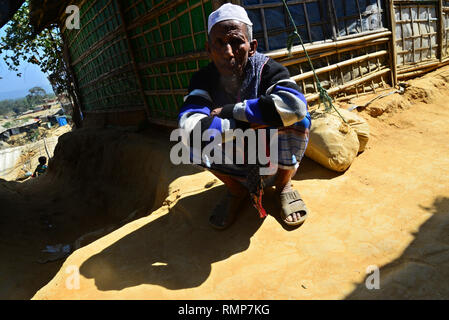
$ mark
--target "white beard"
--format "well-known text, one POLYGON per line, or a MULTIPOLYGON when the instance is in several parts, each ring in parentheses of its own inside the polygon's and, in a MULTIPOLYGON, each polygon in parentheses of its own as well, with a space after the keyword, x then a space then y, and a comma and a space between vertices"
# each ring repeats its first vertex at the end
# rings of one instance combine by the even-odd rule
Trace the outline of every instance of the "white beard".
POLYGON ((220 81, 225 91, 234 96, 236 96, 238 93, 240 89, 241 85, 241 81, 237 75, 233 75, 229 77, 220 76, 220 81))

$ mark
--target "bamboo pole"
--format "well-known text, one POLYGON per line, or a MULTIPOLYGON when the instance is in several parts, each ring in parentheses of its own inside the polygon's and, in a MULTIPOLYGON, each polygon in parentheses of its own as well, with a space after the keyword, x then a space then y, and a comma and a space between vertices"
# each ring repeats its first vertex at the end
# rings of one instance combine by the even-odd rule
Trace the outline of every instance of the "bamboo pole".
MULTIPOLYGON (((302 88, 303 90, 303 94, 306 94, 306 86, 304 81, 301 81, 302 88)), ((303 65, 299 64, 300 73, 302 74, 303 73, 302 66, 303 65)))
MULTIPOLYGON (((443 22, 444 40, 445 50, 443 54, 443 62, 445 58, 449 53, 449 28, 446 28, 446 26, 443 22)), ((449 21, 449 8, 444 8, 445 15, 446 19, 448 19, 449 21)))
POLYGON ((121 2, 121 0, 116 0, 117 8, 119 15, 123 31, 127 44, 130 58, 133 69, 138 85, 142 100, 143 100, 144 109, 148 119, 151 115, 150 110, 145 94, 140 73, 136 63, 134 53, 130 39, 128 35, 127 27, 125 19, 123 13, 121 2))
POLYGON ((332 33, 332 37, 333 41, 337 41, 337 33, 336 26, 337 24, 334 15, 333 8, 331 0, 326 0, 327 8, 327 13, 330 20, 330 25, 332 33))
POLYGON ((427 5, 436 3, 439 0, 411 0, 407 1, 401 0, 394 0, 395 2, 399 4, 403 7, 405 8, 410 7, 416 7, 416 5, 427 5))
MULTIPOLYGON (((351 81, 337 87, 332 88, 328 90, 327 91, 329 95, 337 93, 346 89, 350 87, 356 86, 362 83, 383 75, 389 73, 390 73, 390 68, 386 68, 382 70, 374 73, 363 78, 351 81)), ((314 94, 306 96, 307 103, 308 102, 309 102, 319 99, 320 96, 319 93, 315 94, 314 94)))
MULTIPOLYGON (((405 37, 402 38, 405 40, 412 40, 423 37, 424 36, 429 36, 429 37, 433 35, 437 35, 438 32, 427 32, 429 33, 424 33, 417 35, 405 37)), ((416 48, 417 51, 420 48, 416 48)), ((414 22, 416 22, 415 20, 414 22)))
POLYGON ((117 26, 115 30, 106 35, 104 38, 97 42, 93 45, 87 50, 82 53, 77 59, 73 61, 72 65, 74 66, 85 59, 85 58, 93 52, 99 50, 97 49, 104 48, 104 44, 109 44, 112 40, 120 35, 121 31, 121 27, 117 26))
POLYGON ((306 22, 307 34, 308 34, 309 42, 310 43, 314 42, 313 41, 312 36, 310 23, 307 11, 306 3, 304 1, 303 3, 303 9, 306 22))
POLYGON ((61 37, 63 45, 63 58, 67 67, 68 74, 73 82, 73 90, 69 90, 69 96, 73 95, 70 100, 73 100, 72 105, 73 103, 73 118, 76 128, 82 128, 82 119, 81 115, 83 111, 84 107, 83 102, 83 98, 80 93, 79 83, 77 75, 73 69, 71 61, 71 57, 69 49, 66 38, 62 32, 61 37))
POLYGON ((398 74, 401 74, 406 73, 412 71, 423 69, 436 66, 437 67, 442 63, 438 61, 430 63, 424 63, 411 66, 412 67, 398 69, 398 74))
MULTIPOLYGON (((158 5, 154 7, 144 15, 135 20, 134 22, 127 26, 127 30, 132 30, 149 22, 168 12, 177 6, 185 2, 187 0, 174 0, 170 1, 162 2, 158 5)), ((169 23, 172 21, 167 21, 165 22, 169 23)), ((196 5, 194 6, 196 6, 200 4, 200 3, 196 5)))
POLYGON ((331 21, 333 25, 333 34, 334 36, 333 41, 338 41, 338 36, 339 38, 337 27, 339 23, 338 21, 337 14, 334 3, 334 0, 328 0, 328 5, 330 9, 331 21))
MULTIPOLYGON (((411 20, 411 27, 412 37, 416 36, 415 35, 414 28, 414 24, 412 8, 413 7, 409 7, 409 12, 411 20)), ((415 42, 416 41, 412 40, 412 62, 415 63, 415 42)), ((419 10, 419 5, 418 7, 418 12, 419 10)))
MULTIPOLYGON (((328 73, 328 78, 330 87, 332 87, 333 83, 333 81, 331 76, 331 72, 328 73)), ((330 66, 329 58, 326 55, 326 60, 327 66, 330 66)))
MULTIPOLYGON (((401 34, 401 38, 402 48, 400 49, 404 49, 405 47, 405 38, 404 27, 404 23, 400 23, 401 34)), ((402 7, 399 3, 398 7, 399 15, 399 21, 396 21, 395 19, 395 23, 403 22, 402 21, 403 17, 402 16, 402 7)), ((406 56, 404 53, 402 56, 402 65, 406 65, 406 56)), ((390 0, 392 1, 394 0, 390 0)))
MULTIPOLYGON (((377 39, 365 44, 354 46, 343 48, 343 49, 327 51, 314 54, 308 56, 312 59, 312 60, 320 58, 325 58, 331 55, 333 55, 339 53, 343 53, 349 51, 361 49, 365 49, 368 47, 374 46, 378 44, 382 44, 387 42, 391 40, 388 38, 380 38, 382 39, 377 39)), ((282 60, 276 60, 282 64, 282 65, 287 66, 295 64, 302 63, 307 61, 307 57, 303 56, 305 57, 282 60)))
POLYGON ((449 60, 446 61, 441 63, 438 63, 424 69, 415 69, 412 71, 404 73, 398 75, 398 78, 402 80, 408 78, 427 73, 435 69, 440 68, 444 66, 449 64, 449 60))
POLYGON ((91 100, 90 103, 93 104, 101 103, 101 101, 106 100, 117 97, 121 96, 125 96, 137 94, 139 93, 139 90, 136 90, 132 91, 128 91, 125 93, 123 93, 111 94, 107 96, 103 96, 94 100, 91 100))
MULTIPOLYGON (((429 50, 429 48, 423 47, 421 48, 416 48, 415 51, 420 51, 418 52, 422 51, 429 50)), ((397 51, 397 54, 401 55, 402 54, 407 53, 410 51, 408 50, 400 50, 402 51, 397 51)), ((425 60, 417 62, 414 64, 413 65, 421 63, 427 61, 425 60)))
POLYGON ((392 83, 392 87, 395 87, 397 84, 397 59, 396 38, 396 24, 394 6, 394 2, 393 0, 389 0, 389 12, 390 12, 389 16, 392 33, 391 32, 390 53, 391 53, 390 58, 391 71, 392 83))
POLYGON ((154 67, 162 65, 166 65, 178 63, 187 62, 197 59, 207 59, 209 54, 205 51, 201 51, 199 52, 185 54, 154 60, 152 62, 144 63, 139 63, 139 69, 142 69, 150 67, 154 67))
POLYGON ((439 20, 438 18, 438 35, 437 39, 438 43, 438 57, 440 61, 440 63, 443 59, 443 46, 444 28, 444 24, 443 5, 443 0, 438 0, 438 5, 437 7, 439 20))
MULTIPOLYGON (((265 48, 266 51, 270 50, 270 48, 268 38, 268 34, 265 17, 265 13, 263 8, 260 8, 261 19, 262 23, 264 40, 265 48)), ((259 0, 259 3, 262 3, 263 0, 259 0)))
MULTIPOLYGON (((336 49, 328 51, 321 52, 309 55, 310 59, 315 59, 324 58, 336 54, 356 50, 361 49, 365 49, 368 47, 374 46, 388 42, 391 39, 387 38, 377 39, 372 41, 368 43, 365 43, 361 45, 348 47, 341 49, 336 49)), ((300 58, 286 59, 285 60, 277 59, 278 62, 285 66, 306 62, 308 58, 304 56, 300 58)))
POLYGON ((121 66, 113 69, 107 72, 102 74, 97 78, 90 81, 80 86, 80 88, 83 88, 92 87, 99 82, 102 81, 106 80, 110 78, 119 74, 122 74, 126 72, 132 71, 132 63, 128 63, 126 64, 121 66))
MULTIPOLYGON (((413 22, 418 23, 423 23, 435 21, 439 20, 437 18, 429 19, 430 17, 426 18, 428 19, 413 19, 413 22)), ((395 22, 398 24, 408 24, 412 22, 412 19, 404 19, 399 21, 395 22)), ((430 7, 425 7, 428 9, 430 9, 430 7)))
POLYGON ((431 68, 427 69, 421 70, 417 70, 410 72, 402 74, 399 74, 398 77, 399 80, 402 80, 417 76, 424 74, 433 69, 431 68))
POLYGON ((341 1, 341 3, 343 7, 343 17, 341 17, 343 21, 344 26, 346 34, 347 35, 349 35, 349 31, 347 25, 346 19, 343 18, 347 16, 346 1, 341 1))
MULTIPOLYGON (((316 74, 320 74, 325 72, 329 72, 338 69, 370 59, 388 54, 389 53, 385 50, 384 50, 376 52, 344 61, 331 65, 314 70, 316 74)), ((313 76, 313 71, 308 71, 310 72, 302 73, 302 74, 291 77, 291 79, 297 82, 313 76)))
POLYGON ((351 39, 374 34, 382 32, 390 31, 386 28, 382 28, 380 29, 374 30, 357 33, 352 34, 348 35, 342 36, 337 37, 337 41, 341 41, 351 39))
MULTIPOLYGON (((96 54, 92 56, 89 60, 85 61, 86 57, 84 54, 82 59, 78 58, 76 62, 75 61, 73 65, 75 65, 82 61, 83 61, 83 64, 78 68, 82 69, 84 68, 97 58, 102 56, 104 52, 112 47, 117 43, 123 40, 123 38, 121 37, 117 37, 116 39, 109 41, 107 46, 95 46, 96 52, 96 54), (103 49, 99 50, 97 50, 101 48, 103 49)), ((89 53, 95 52, 90 50, 89 49, 89 53)), ((115 57, 122 53, 120 53, 114 56, 115 57)))
MULTIPOLYGON (((349 64, 349 65, 351 68, 351 73, 350 71, 351 77, 351 81, 356 79, 356 77, 354 71, 354 67, 352 63, 349 64)), ((350 59, 345 61, 345 62, 349 61, 353 61, 354 58, 353 57, 354 52, 352 51, 350 51, 350 59)))
MULTIPOLYGON (((324 43, 312 45, 305 45, 308 52, 311 52, 320 50, 331 49, 335 49, 354 44, 357 44, 391 35, 393 33, 390 31, 384 31, 386 32, 381 32, 369 35, 347 40, 335 41, 324 43)), ((288 49, 278 49, 264 54, 274 59, 289 55, 288 49)), ((292 54, 297 54, 304 53, 304 49, 300 45, 292 47, 292 54)))
POLYGON ((361 27, 361 32, 363 32, 363 23, 362 16, 360 8, 360 5, 358 0, 355 0, 358 13, 359 17, 359 19, 361 27))

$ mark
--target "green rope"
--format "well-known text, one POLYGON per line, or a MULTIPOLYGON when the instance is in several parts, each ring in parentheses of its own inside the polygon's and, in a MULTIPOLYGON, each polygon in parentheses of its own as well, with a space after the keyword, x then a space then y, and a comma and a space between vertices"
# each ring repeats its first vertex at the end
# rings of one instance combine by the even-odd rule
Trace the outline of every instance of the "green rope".
POLYGON ((341 115, 333 104, 332 99, 327 92, 322 86, 319 80, 314 68, 311 60, 305 47, 301 37, 298 32, 297 28, 291 14, 287 4, 285 0, 282 0, 285 8, 289 16, 290 21, 294 28, 294 33, 290 34, 287 40, 287 48, 289 52, 289 55, 291 55, 291 50, 293 45, 294 37, 297 36, 302 46, 311 68, 312 69, 316 84, 318 89, 321 102, 323 102, 324 106, 324 110, 328 112, 333 108, 345 123, 347 123, 345 119, 341 115))

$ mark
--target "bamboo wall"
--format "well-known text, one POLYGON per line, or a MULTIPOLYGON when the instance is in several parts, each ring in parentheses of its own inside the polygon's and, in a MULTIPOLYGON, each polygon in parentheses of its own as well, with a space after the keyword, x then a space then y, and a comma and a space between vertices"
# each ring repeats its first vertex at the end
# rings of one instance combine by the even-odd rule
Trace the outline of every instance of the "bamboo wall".
MULTIPOLYGON (((62 26, 63 36, 70 53, 70 60, 83 110, 88 119, 97 116, 119 124, 134 123, 146 118, 155 123, 172 126, 176 125, 176 118, 190 79, 194 72, 209 63, 204 47, 207 36, 207 18, 210 12, 226 1, 208 0, 85 0, 78 2, 81 15, 80 30, 69 30, 62 26)), ((374 91, 379 88, 388 86, 421 70, 427 71, 444 63, 449 57, 449 1, 438 1, 414 2, 379 0, 289 0, 288 4, 323 87, 335 97, 374 91)), ((310 103, 318 100, 318 96, 312 73, 301 46, 294 46, 290 57, 285 48, 288 35, 293 29, 281 1, 263 0, 233 0, 233 2, 244 6, 254 24, 254 36, 258 41, 260 50, 286 66, 310 103)), ((65 17, 61 16, 60 25, 64 26, 65 17)))
POLYGON ((443 31, 442 52, 443 58, 449 57, 449 1, 446 1, 442 4, 444 5, 442 10, 443 14, 443 27, 442 33, 443 31))

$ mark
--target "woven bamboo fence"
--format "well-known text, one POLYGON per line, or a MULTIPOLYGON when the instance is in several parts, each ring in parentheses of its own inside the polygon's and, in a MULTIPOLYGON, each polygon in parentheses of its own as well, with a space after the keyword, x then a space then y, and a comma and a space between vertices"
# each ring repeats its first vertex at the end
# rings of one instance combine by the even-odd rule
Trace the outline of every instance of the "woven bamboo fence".
MULTIPOLYGON (((388 68, 389 62, 388 45, 390 32, 384 25, 382 1, 346 0, 300 0, 287 2, 299 32, 306 46, 319 79, 323 87, 332 95, 343 95, 376 90, 379 86, 383 87, 392 79, 388 68)), ((260 50, 280 62, 288 68, 294 80, 298 83, 309 102, 316 101, 319 97, 311 68, 301 46, 294 46, 291 57, 285 48, 288 35, 295 29, 287 17, 282 1, 241 0, 240 4, 244 6, 254 24, 254 36, 258 41, 260 50)))
POLYGON ((448 26, 448 2, 443 0, 431 1, 415 1, 395 0, 391 5, 392 18, 393 40, 393 53, 396 58, 393 62, 393 67, 396 71, 397 80, 400 80, 423 74, 448 63, 448 38, 447 34, 448 26))
MULTIPOLYGON (((113 115, 119 123, 124 121, 124 114, 138 112, 137 120, 145 117, 151 122, 171 126, 176 125, 176 119, 191 77, 194 73, 209 62, 204 46, 207 39, 207 16, 226 1, 216 0, 84 0, 76 2, 80 9, 80 30, 65 28, 66 15, 60 15, 59 20, 65 44, 70 54, 70 62, 84 114, 89 118, 94 114, 104 114, 113 115)), ((287 2, 320 81, 330 94, 336 97, 365 93, 396 84, 398 80, 441 65, 449 58, 449 2, 444 0, 415 2, 376 0, 289 0, 287 2)), ((294 30, 281 1, 265 0, 233 0, 232 2, 244 6, 253 22, 254 37, 258 40, 259 50, 286 66, 310 103, 316 102, 319 97, 313 75, 302 47, 295 44, 290 55, 285 48, 288 35, 294 30)))
POLYGON ((443 3, 442 12, 443 16, 442 23, 443 27, 442 28, 442 35, 443 33, 442 40, 443 38, 442 45, 442 54, 443 58, 449 58, 449 1, 444 1, 443 3))

